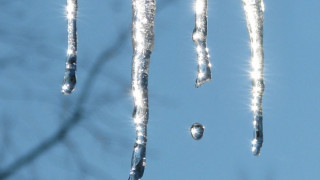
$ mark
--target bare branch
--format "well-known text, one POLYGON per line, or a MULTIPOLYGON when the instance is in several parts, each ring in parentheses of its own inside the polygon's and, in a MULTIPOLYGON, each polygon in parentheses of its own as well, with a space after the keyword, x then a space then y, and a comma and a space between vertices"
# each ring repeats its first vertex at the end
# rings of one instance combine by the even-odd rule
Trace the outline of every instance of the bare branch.
POLYGON ((9 177, 22 167, 30 163, 50 149, 59 142, 65 138, 72 128, 82 120, 83 105, 86 103, 90 94, 91 88, 94 82, 92 79, 97 79, 95 78, 99 73, 103 65, 109 60, 113 59, 123 48, 121 48, 128 38, 129 35, 128 30, 129 28, 123 31, 117 39, 116 43, 110 48, 109 48, 103 52, 90 70, 89 74, 85 81, 83 90, 81 92, 77 102, 77 106, 74 111, 71 115, 61 127, 57 132, 34 148, 29 152, 19 158, 6 168, 0 171, 0 179, 5 179, 9 177))
POLYGON ((79 180, 85 179, 85 177, 89 175, 102 179, 114 179, 109 176, 108 176, 102 171, 97 168, 97 167, 90 164, 83 159, 81 153, 77 150, 79 149, 76 144, 66 138, 63 142, 65 146, 69 151, 76 162, 80 171, 80 175, 78 177, 79 180))

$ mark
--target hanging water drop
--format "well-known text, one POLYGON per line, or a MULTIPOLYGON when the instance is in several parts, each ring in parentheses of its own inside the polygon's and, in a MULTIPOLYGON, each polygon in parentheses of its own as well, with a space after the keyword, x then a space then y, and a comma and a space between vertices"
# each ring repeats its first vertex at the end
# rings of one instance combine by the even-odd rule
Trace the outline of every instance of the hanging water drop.
POLYGON ((195 87, 199 87, 200 86, 211 79, 211 64, 209 60, 210 55, 209 54, 209 50, 207 47, 207 16, 208 0, 195 0, 195 27, 193 31, 192 38, 194 43, 196 47, 197 54, 198 70, 195 87))
POLYGON ((247 27, 249 32, 251 49, 251 69, 252 89, 251 91, 252 95, 251 106, 251 110, 253 114, 253 120, 254 136, 252 142, 252 146, 251 150, 254 156, 260 155, 260 150, 262 146, 263 142, 263 123, 262 125, 263 117, 262 102, 264 90, 264 78, 263 74, 264 68, 264 62, 263 39, 263 33, 264 11, 264 5, 263 0, 243 0, 245 15, 246 15, 247 27))
POLYGON ((191 127, 190 129, 191 135, 194 140, 200 140, 203 136, 205 128, 202 124, 198 123, 194 123, 191 127))
POLYGON ((132 0, 133 17, 132 20, 132 38, 133 46, 132 69, 132 92, 134 103, 134 108, 132 117, 136 128, 136 141, 135 143, 131 161, 131 168, 129 176, 129 180, 139 180, 143 177, 144 170, 146 163, 146 155, 147 133, 147 126, 149 114, 148 99, 148 78, 149 64, 154 42, 154 21, 156 8, 156 4, 155 0, 132 0))
POLYGON ((72 93, 75 87, 76 83, 76 74, 77 54, 77 27, 76 23, 77 19, 77 6, 78 8, 77 0, 67 0, 67 5, 66 9, 67 13, 68 33, 68 42, 67 57, 65 71, 61 92, 66 95, 72 93))

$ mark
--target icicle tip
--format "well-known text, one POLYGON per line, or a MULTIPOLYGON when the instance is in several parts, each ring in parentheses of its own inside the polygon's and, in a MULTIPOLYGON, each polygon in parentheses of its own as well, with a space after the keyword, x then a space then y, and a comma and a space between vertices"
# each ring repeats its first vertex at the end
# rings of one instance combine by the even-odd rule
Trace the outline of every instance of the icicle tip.
POLYGON ((72 93, 75 89, 76 81, 76 77, 75 73, 72 73, 67 71, 65 72, 65 76, 61 89, 61 93, 65 95, 68 95, 72 93))
POLYGON ((211 70, 208 68, 209 73, 199 73, 195 83, 195 87, 198 88, 205 83, 211 80, 212 79, 211 74, 211 70))
POLYGON ((251 150, 253 155, 256 156, 260 156, 260 151, 262 146, 262 142, 257 139, 253 139, 251 143, 252 143, 252 145, 251 150))

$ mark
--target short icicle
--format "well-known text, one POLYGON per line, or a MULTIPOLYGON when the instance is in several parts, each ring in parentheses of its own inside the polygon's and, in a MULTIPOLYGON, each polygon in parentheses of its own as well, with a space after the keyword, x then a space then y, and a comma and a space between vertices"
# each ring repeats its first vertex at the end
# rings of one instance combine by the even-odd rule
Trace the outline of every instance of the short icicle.
POLYGON ((76 23, 77 19, 77 11, 78 5, 77 0, 67 0, 67 5, 66 9, 67 13, 68 33, 68 42, 67 57, 65 71, 61 92, 66 95, 70 94, 74 90, 76 83, 76 75, 77 53, 77 27, 76 23))
POLYGON ((148 76, 149 64, 154 42, 154 21, 156 8, 156 4, 155 0, 132 0, 133 17, 132 18, 132 39, 133 47, 132 70, 132 92, 134 103, 134 108, 132 117, 136 128, 136 139, 133 150, 129 180, 140 180, 143 175, 146 163, 146 155, 147 133, 147 126, 149 113, 148 104, 148 76))
POLYGON ((207 18, 208 0, 195 0, 194 8, 195 10, 195 27, 192 36, 193 41, 196 47, 197 57, 198 67, 198 71, 195 85, 197 88, 199 87, 206 82, 210 80, 211 80, 211 64, 209 60, 210 55, 209 54, 209 50, 207 46, 207 18))
POLYGON ((260 150, 262 146, 263 142, 263 115, 262 102, 264 90, 264 74, 263 76, 264 68, 264 62, 263 39, 263 33, 264 11, 264 7, 263 0, 243 0, 244 9, 246 17, 248 31, 249 31, 251 50, 251 70, 252 88, 251 93, 252 91, 251 109, 253 113, 253 123, 254 133, 252 143, 252 151, 253 155, 258 156, 260 155, 260 150))

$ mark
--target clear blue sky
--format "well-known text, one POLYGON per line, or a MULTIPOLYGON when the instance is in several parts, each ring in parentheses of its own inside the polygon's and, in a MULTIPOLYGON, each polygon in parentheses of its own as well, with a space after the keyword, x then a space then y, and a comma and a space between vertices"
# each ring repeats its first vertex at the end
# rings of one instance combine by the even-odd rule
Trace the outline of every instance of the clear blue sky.
MULTIPOLYGON (((265 0, 265 20, 264 31, 265 63, 264 128, 264 142, 260 157, 253 157, 250 150, 252 134, 252 115, 249 108, 251 82, 248 76, 250 56, 249 39, 241 0, 209 0, 208 44, 213 66, 213 80, 196 89, 194 85, 196 74, 196 56, 191 36, 194 25, 193 1, 179 0, 164 8, 164 0, 158 0, 158 12, 156 17, 155 44, 151 60, 149 76, 150 112, 148 131, 147 163, 144 180, 279 180, 315 180, 320 179, 320 135, 319 131, 320 123, 318 114, 320 110, 320 34, 320 0, 298 1, 277 1, 265 0), (204 136, 201 141, 193 141, 188 129, 195 122, 202 123, 206 128, 204 136)), ((78 83, 76 91, 68 97, 64 97, 60 92, 66 53, 66 21, 63 13, 65 1, 61 0, 51 1, 36 0, 28 2, 18 0, 11 3, 4 4, 0 16, 2 22, 0 34, 0 54, 2 66, 0 74, 0 112, 2 121, 12 118, 11 149, 7 150, 0 167, 4 167, 18 156, 25 153, 55 131, 68 115, 68 111, 72 108, 80 92, 84 90, 83 84, 89 69, 103 51, 114 44, 120 32, 131 25, 131 5, 129 0, 91 1, 79 0, 79 19, 78 23, 79 49, 78 83)), ((69 150, 61 143, 10 179, 14 180, 32 179, 34 174, 42 180, 60 179, 79 179, 77 162, 74 162, 73 155, 80 154, 89 163, 115 180, 127 179, 130 168, 130 160, 135 136, 134 127, 131 121, 132 103, 129 92, 131 56, 132 51, 131 39, 128 39, 119 55, 103 66, 103 72, 98 76, 86 108, 86 120, 71 132, 68 139, 74 143, 78 153, 69 150), (87 131, 85 127, 94 125, 105 133, 109 143, 106 151, 87 131), (126 85, 124 94, 122 83, 126 85)), ((86 179, 96 179, 89 174, 86 179)), ((2 143, 3 147, 10 146, 2 143)))

